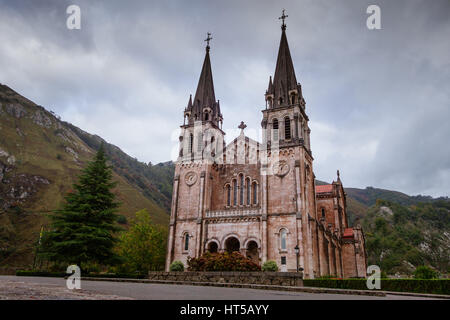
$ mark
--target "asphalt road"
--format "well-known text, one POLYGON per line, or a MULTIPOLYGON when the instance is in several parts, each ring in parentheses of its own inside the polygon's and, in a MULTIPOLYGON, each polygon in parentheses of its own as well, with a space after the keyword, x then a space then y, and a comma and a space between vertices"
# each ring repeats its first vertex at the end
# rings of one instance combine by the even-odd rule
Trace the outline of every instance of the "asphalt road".
MULTIPOLYGON (((91 298, 97 294, 99 299, 105 299, 108 295, 117 297, 137 299, 154 300, 158 299, 161 300, 318 300, 383 300, 428 299, 421 297, 402 296, 394 295, 388 295, 384 297, 357 295, 293 292, 286 292, 280 291, 238 288, 208 287, 184 285, 114 282, 82 280, 81 285, 82 291, 88 293, 91 298)), ((59 278, 31 277, 0 276, 0 296, 2 296, 1 288, 1 284, 12 283, 20 283, 21 288, 29 286, 31 288, 59 289, 71 293, 66 287, 66 280, 59 278)), ((38 297, 39 300, 45 297, 38 297)), ((4 292, 4 296, 9 294, 4 292)))

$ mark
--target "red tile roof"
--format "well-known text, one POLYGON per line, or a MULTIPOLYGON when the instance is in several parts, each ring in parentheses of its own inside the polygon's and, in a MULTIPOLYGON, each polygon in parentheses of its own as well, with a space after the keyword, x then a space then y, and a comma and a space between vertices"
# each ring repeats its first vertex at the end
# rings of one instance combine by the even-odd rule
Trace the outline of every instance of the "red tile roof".
POLYGON ((354 234, 353 232, 353 228, 346 228, 344 231, 343 237, 346 238, 353 238, 354 234))
POLYGON ((316 194, 317 193, 329 193, 333 191, 333 185, 329 184, 330 185, 319 185, 315 187, 316 194))

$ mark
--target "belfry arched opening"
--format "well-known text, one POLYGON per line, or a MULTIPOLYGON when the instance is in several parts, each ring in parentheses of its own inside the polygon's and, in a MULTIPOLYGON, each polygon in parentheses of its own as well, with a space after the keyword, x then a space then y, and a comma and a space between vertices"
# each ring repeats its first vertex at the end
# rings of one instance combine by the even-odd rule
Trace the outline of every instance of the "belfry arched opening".
POLYGON ((240 244, 239 240, 235 237, 229 237, 225 242, 225 250, 230 253, 235 251, 239 252, 240 248, 240 244))

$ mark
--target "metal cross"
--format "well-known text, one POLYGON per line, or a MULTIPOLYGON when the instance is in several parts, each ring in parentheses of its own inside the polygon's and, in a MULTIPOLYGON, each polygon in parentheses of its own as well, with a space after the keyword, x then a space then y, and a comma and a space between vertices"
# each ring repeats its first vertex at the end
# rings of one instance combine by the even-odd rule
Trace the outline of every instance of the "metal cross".
POLYGON ((212 34, 208 32, 207 35, 207 39, 203 40, 207 42, 207 47, 209 47, 209 41, 213 39, 214 38, 210 37, 211 35, 212 34))
POLYGON ((237 127, 243 131, 247 126, 242 120, 240 124, 240 125, 237 127))
POLYGON ((287 16, 289 15, 285 15, 285 9, 282 9, 282 16, 277 19, 281 19, 282 21, 282 27, 283 27, 287 26, 285 24, 285 18, 289 17, 287 16))

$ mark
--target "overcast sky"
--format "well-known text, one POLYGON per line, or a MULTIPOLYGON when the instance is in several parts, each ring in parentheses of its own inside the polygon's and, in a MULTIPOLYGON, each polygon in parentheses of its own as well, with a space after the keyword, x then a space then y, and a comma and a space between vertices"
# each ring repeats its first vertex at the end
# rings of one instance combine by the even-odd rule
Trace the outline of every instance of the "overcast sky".
POLYGON ((97 134, 141 161, 154 163, 170 160, 177 143, 177 128, 183 123, 183 112, 190 94, 194 94, 204 57, 206 32, 212 32, 211 57, 216 97, 220 101, 228 143, 237 135, 240 121, 248 123, 247 134, 251 136, 260 128, 268 79, 274 72, 281 31, 279 18, 282 8, 287 9, 287 36, 298 80, 302 85, 310 122, 314 170, 318 179, 331 181, 339 168, 344 186, 359 187, 371 186, 396 190, 411 194, 450 196, 450 1, 382 0, 212 1, 12 1, 0 0, 0 82, 90 133, 97 134), (66 7, 75 3, 81 7, 81 30, 69 30, 66 26, 66 7), (381 30, 369 30, 366 26, 367 8, 372 3, 381 7, 381 30))

